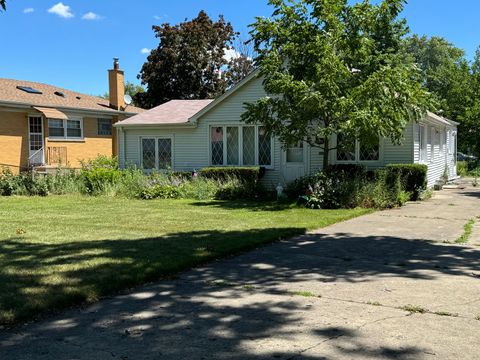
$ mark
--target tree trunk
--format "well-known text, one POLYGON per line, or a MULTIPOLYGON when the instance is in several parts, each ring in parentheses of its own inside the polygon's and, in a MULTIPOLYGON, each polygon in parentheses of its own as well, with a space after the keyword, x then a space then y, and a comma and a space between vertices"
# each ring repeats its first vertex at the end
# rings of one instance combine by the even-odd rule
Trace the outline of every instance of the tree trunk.
POLYGON ((323 160, 323 169, 325 170, 329 164, 329 141, 328 137, 325 137, 324 139, 324 143, 323 160))

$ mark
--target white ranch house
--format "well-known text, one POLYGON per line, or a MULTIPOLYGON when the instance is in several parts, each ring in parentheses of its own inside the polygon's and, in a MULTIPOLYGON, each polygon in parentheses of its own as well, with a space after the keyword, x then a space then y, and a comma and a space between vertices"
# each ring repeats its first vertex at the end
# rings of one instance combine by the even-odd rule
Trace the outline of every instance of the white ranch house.
MULTIPOLYGON (((266 134, 262 126, 248 125, 242 122, 240 117, 244 110, 244 103, 253 102, 266 95, 260 78, 254 73, 215 100, 175 100, 115 124, 118 132, 119 159, 121 167, 135 166, 146 171, 160 170, 169 168, 176 171, 191 171, 213 166, 262 166, 266 168, 266 174, 262 181, 268 188, 274 188, 279 184, 284 185, 299 177, 316 172, 322 168, 323 159, 319 149, 303 144, 284 150, 278 140, 266 134)), ((352 163, 363 164, 370 168, 377 168, 396 163, 422 163, 428 165, 428 185, 432 186, 446 174, 450 180, 456 179, 457 123, 429 112, 420 123, 409 123, 404 130, 404 139, 401 145, 394 145, 387 139, 380 139, 377 146, 365 148, 358 141, 354 148, 343 151, 330 151, 330 163, 352 163)), ((338 139, 333 138, 334 145, 338 139)))

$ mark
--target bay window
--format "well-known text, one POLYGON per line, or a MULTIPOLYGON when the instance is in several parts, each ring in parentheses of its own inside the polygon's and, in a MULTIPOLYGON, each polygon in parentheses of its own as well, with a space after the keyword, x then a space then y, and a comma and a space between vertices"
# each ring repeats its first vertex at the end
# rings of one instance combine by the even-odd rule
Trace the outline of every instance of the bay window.
POLYGON ((272 166, 272 137, 265 130, 264 126, 242 125, 234 125, 230 126, 212 126, 210 129, 210 162, 212 166, 272 166))
POLYGON ((337 137, 337 148, 336 153, 338 162, 374 162, 380 160, 380 142, 378 138, 373 141, 363 141, 357 140, 353 138, 349 138, 339 134, 337 137))
POLYGON ((72 139, 78 140, 79 139, 83 139, 83 124, 81 118, 74 118, 65 120, 55 119, 48 119, 48 133, 50 139, 63 139, 67 140, 72 139))

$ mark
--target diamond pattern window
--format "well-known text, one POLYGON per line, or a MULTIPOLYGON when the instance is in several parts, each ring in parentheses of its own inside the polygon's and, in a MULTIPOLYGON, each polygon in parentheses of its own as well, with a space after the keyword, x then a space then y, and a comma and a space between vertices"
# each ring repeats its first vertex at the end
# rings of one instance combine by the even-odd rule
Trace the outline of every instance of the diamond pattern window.
POLYGON ((247 126, 243 128, 243 165, 248 166, 252 166, 256 164, 255 157, 255 126, 247 126))
POLYGON ((223 144, 223 127, 211 127, 211 161, 212 165, 224 165, 223 144))
POLYGON ((172 143, 171 139, 158 139, 158 151, 159 169, 167 169, 171 168, 172 164, 172 143))
POLYGON ((267 134, 264 127, 260 126, 258 129, 258 162, 260 166, 271 166, 271 138, 270 134, 267 134))
POLYGON ((359 153, 360 161, 378 161, 380 157, 380 152, 379 139, 376 140, 378 141, 368 142, 364 141, 359 143, 359 153))
POLYGON ((227 165, 239 165, 239 128, 237 127, 227 127, 227 165))
POLYGON ((155 139, 154 139, 144 138, 146 139, 142 139, 142 167, 147 170, 150 170, 155 169, 156 166, 155 161, 156 163, 155 154, 155 139))
POLYGON ((337 160, 340 161, 355 161, 356 159, 356 144, 355 139, 351 139, 346 137, 341 134, 337 134, 337 160))

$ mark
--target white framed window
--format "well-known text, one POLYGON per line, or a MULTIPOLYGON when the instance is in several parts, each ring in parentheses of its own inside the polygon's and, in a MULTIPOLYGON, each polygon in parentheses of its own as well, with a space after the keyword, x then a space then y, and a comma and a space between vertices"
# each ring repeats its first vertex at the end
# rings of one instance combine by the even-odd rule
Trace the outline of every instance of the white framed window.
POLYGON ((97 134, 100 136, 111 136, 112 134, 112 120, 110 119, 98 118, 97 121, 97 134))
POLYGON ((145 170, 166 170, 172 168, 173 164, 173 142, 171 137, 143 137, 140 139, 141 153, 142 159, 141 157, 142 168, 145 170))
POLYGON ((210 127, 210 165, 215 166, 258 166, 273 167, 273 139, 271 135, 267 134, 263 126, 245 125, 214 125, 210 127))
POLYGON ((289 163, 303 163, 304 161, 304 142, 300 141, 293 146, 286 149, 286 162, 289 163))
POLYGON ((83 118, 70 118, 66 120, 54 119, 48 119, 48 129, 49 139, 63 139, 67 140, 71 139, 75 140, 79 140, 83 139, 83 118))
POLYGON ((337 144, 336 157, 338 162, 359 162, 361 163, 376 162, 380 160, 380 141, 378 137, 376 141, 368 142, 351 139, 347 138, 340 134, 337 137, 337 144))
POLYGON ((426 129, 425 125, 419 125, 419 133, 418 131, 419 137, 419 158, 420 162, 426 162, 427 160, 427 154, 426 135, 426 129))

